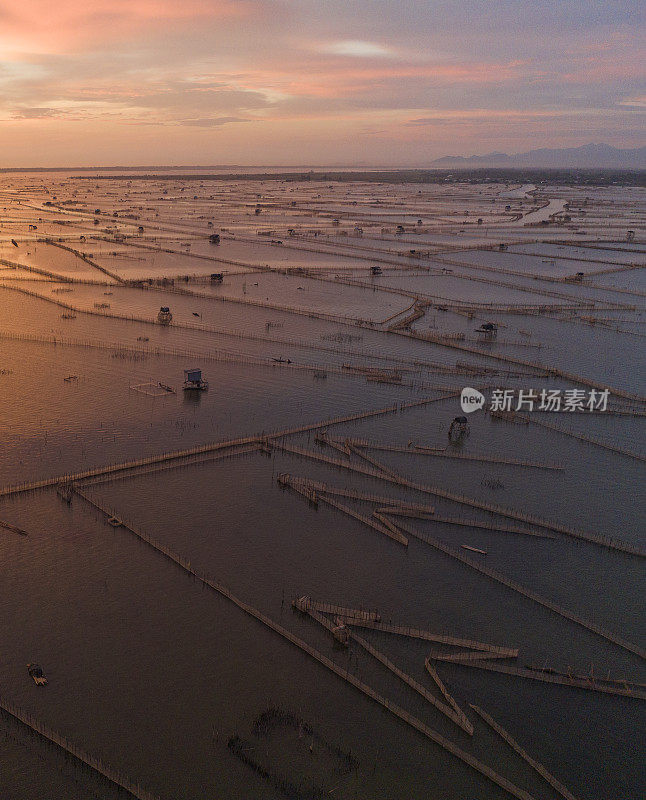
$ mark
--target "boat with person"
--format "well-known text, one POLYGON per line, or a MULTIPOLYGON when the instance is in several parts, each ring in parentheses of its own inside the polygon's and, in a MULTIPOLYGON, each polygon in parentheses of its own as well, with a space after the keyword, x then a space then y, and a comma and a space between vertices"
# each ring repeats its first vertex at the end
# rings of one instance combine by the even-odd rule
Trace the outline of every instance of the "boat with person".
POLYGON ((31 663, 27 665, 28 672, 30 676, 36 685, 41 686, 47 685, 48 681, 45 675, 41 666, 35 663, 31 663))

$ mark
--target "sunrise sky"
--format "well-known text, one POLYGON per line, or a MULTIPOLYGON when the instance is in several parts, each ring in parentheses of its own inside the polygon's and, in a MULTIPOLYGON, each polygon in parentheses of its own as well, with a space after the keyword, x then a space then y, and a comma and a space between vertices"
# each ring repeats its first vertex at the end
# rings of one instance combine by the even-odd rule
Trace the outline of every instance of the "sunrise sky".
POLYGON ((441 155, 520 151, 547 146, 575 146, 593 141, 629 148, 644 145, 644 22, 641 2, 603 0, 253 0, 0 0, 0 166, 180 164, 324 164, 422 166, 441 155))

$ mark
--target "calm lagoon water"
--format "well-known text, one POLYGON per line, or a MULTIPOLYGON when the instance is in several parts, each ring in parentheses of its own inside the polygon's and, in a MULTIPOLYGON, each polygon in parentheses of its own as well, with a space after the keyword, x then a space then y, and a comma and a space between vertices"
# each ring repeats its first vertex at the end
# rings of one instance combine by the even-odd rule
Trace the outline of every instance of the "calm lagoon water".
MULTIPOLYGON (((300 785, 301 798, 312 783, 328 796, 361 800, 497 800, 507 795, 222 597, 197 581, 76 495, 69 507, 51 490, 0 498, 0 518, 29 532, 23 537, 0 527, 0 696, 139 782, 164 800, 285 798, 285 792, 237 758, 226 744, 234 734, 251 743, 250 754, 274 776, 300 785), (253 736, 254 721, 275 707, 313 726, 316 740, 281 729, 266 740, 253 736), (42 691, 28 679, 26 663, 42 663, 50 682, 42 691), (351 770, 330 756, 323 742, 353 756, 351 770)), ((483 707, 577 796, 589 800, 639 800, 643 795, 643 702, 443 663, 442 680, 476 724, 473 738, 463 733, 357 646, 339 650, 319 625, 291 610, 292 599, 304 595, 346 606, 379 610, 383 620, 520 649, 519 663, 645 681, 643 661, 413 538, 405 548, 332 507, 313 505, 276 482, 280 472, 409 502, 434 504, 437 514, 490 522, 488 513, 276 449, 97 483, 84 489, 91 498, 151 535, 400 706, 535 796, 553 799, 552 790, 470 712, 469 703, 483 707)), ((209 443, 260 434, 437 395, 432 386, 571 387, 564 379, 505 376, 506 363, 375 329, 247 305, 124 287, 9 280, 0 272, 0 487, 209 443), (200 355, 210 391, 194 395, 180 391, 184 368, 196 366, 200 355), (347 365, 402 369, 402 385, 370 382, 347 365), (177 325, 167 330, 151 323, 162 303, 171 304, 177 325), (177 392, 153 398, 131 387, 161 382, 177 392), (14 287, 74 305, 77 319, 61 319, 64 309, 14 287), (488 376, 458 374, 456 361, 489 368, 488 376), (93 314, 97 301, 138 322, 93 314), (118 351, 118 346, 164 349, 159 354, 118 351), (217 361, 224 356, 262 360, 256 364, 217 361), (453 374, 439 373, 433 363, 453 368, 453 374), (41 340, 17 341, 20 332, 41 340)), ((643 462, 535 425, 510 424, 479 412, 470 417, 470 436, 447 451, 562 465, 559 471, 373 450, 370 456, 415 482, 644 545, 643 462)), ((644 647, 643 560, 564 537, 541 538, 444 525, 430 519, 406 522, 460 550, 463 544, 488 552, 470 555, 510 579, 644 647)), ((544 363, 633 392, 644 391, 641 337, 561 318, 500 314, 499 344, 474 344, 484 351, 544 363)), ((118 797, 113 786, 72 762, 4 714, 0 718, 0 796, 19 800, 118 797)), ((221 290, 196 285, 194 290, 308 310, 381 320, 411 304, 406 296, 273 273, 228 276, 221 290)), ((328 429, 331 436, 446 448, 448 426, 461 407, 457 397, 328 429)), ((376 285, 499 304, 557 302, 512 289, 440 276, 398 273, 377 279, 376 285)), ((628 450, 644 452, 644 416, 541 415, 560 427, 628 450)), ((200 187, 200 214, 181 204, 172 225, 200 226, 221 201, 219 227, 253 224, 246 217, 255 188, 241 183, 243 196, 225 207, 223 197, 232 186, 200 187)), ((546 271, 542 258, 555 259, 554 275, 577 269, 575 260, 559 262, 557 245, 517 245, 527 256, 479 251, 461 254, 462 259, 505 269, 513 257, 528 274, 546 271)), ((413 678, 431 689, 424 664, 429 642, 365 631, 366 638, 413 678)), ((37 242, 24 264, 87 279, 86 265, 65 251, 37 242)), ((474 337, 481 320, 431 308, 415 328, 474 337)), ((316 199, 310 186, 296 185, 299 201, 341 213, 358 209, 345 196, 365 198, 365 188, 344 185, 316 199)), ((167 211, 158 186, 134 189, 145 228, 147 206, 167 211)), ((117 209, 120 195, 89 198, 89 187, 69 181, 81 202, 117 209)), ((157 256, 158 276, 192 271, 193 263, 157 256)), ((128 277, 139 269, 97 247, 95 257, 128 277)), ((313 432, 290 437, 289 445, 346 458, 317 444, 313 432)), ((481 197, 462 186, 455 203, 478 212, 481 197)), ((14 185, 35 202, 45 197, 37 184, 14 185)), ((638 310, 613 315, 638 333, 638 310)), ((313 267, 351 262, 318 254, 313 267)), ((239 245, 236 258, 264 263, 239 245)), ((632 255, 608 250, 609 266, 632 255)), ((369 514, 368 505, 345 499, 352 509, 369 514)), ((420 201, 411 194, 404 199, 418 215, 420 201)))

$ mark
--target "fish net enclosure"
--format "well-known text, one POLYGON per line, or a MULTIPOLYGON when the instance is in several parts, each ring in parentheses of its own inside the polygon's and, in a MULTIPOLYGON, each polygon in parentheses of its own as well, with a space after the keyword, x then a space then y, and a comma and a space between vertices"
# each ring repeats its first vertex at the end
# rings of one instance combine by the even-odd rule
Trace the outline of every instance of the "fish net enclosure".
POLYGON ((229 738, 227 745, 231 752, 270 785, 284 796, 298 800, 323 800, 331 795, 348 799, 355 796, 351 777, 361 767, 351 753, 326 740, 313 726, 300 716, 284 709, 273 707, 262 712, 254 721, 248 734, 244 735, 237 734, 229 738))
POLYGON ((129 387, 131 391, 133 391, 150 396, 157 397, 166 396, 174 392, 168 387, 166 387, 152 381, 150 382, 133 385, 129 387))

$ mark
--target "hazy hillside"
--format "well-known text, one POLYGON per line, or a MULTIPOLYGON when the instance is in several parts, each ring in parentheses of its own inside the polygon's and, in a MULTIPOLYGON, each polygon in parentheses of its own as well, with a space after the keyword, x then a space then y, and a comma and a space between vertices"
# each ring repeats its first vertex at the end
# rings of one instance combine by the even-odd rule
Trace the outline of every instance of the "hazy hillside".
POLYGON ((512 167, 517 166, 595 168, 625 168, 629 169, 642 168, 646 169, 646 147, 631 149, 618 149, 606 144, 588 144, 575 148, 553 149, 543 148, 513 155, 497 152, 482 155, 462 156, 445 156, 432 162, 433 166, 457 167, 490 166, 501 166, 512 167))

